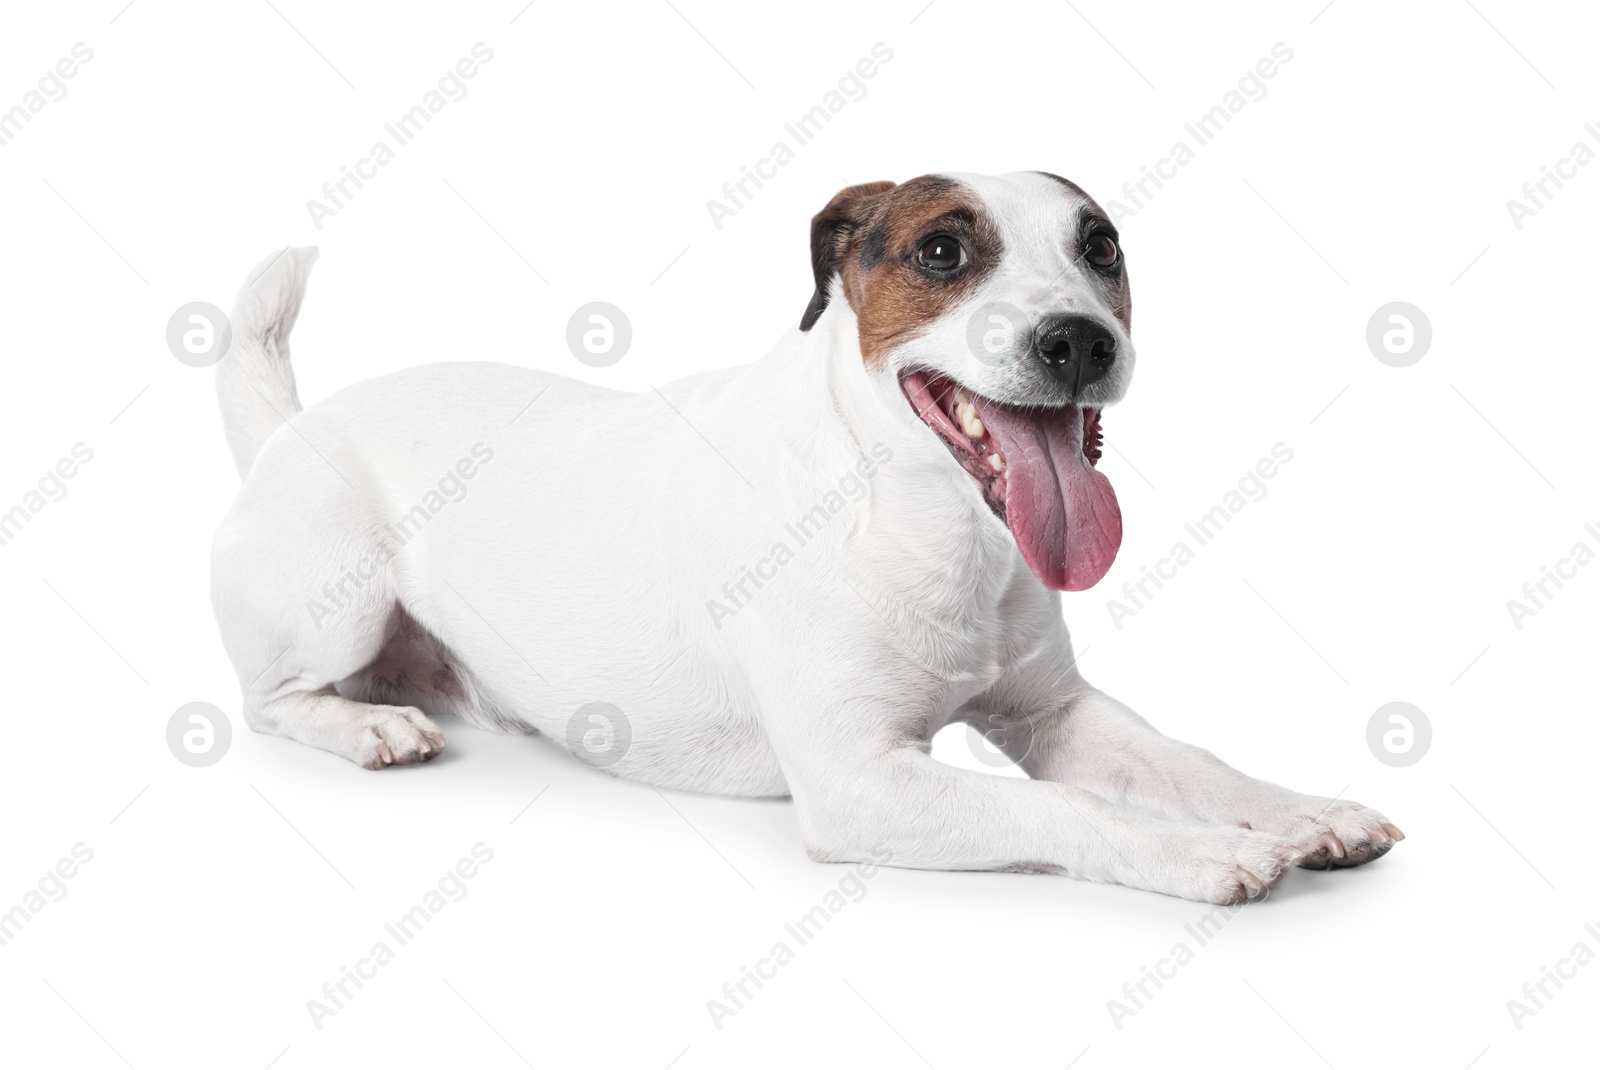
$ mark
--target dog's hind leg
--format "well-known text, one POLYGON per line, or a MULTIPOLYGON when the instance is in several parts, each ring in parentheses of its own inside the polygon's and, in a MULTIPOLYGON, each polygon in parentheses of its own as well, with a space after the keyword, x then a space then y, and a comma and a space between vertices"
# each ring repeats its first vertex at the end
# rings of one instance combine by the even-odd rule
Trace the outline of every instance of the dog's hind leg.
POLYGON ((231 319, 235 341, 216 372, 224 428, 246 486, 213 541, 212 596, 222 636, 242 684, 244 719, 256 731, 283 735, 344 756, 367 768, 425 760, 442 750, 444 737, 420 708, 357 699, 417 701, 423 695, 445 707, 462 691, 447 659, 419 657, 418 631, 402 607, 372 507, 385 499, 381 480, 365 471, 358 448, 347 448, 345 430, 302 415, 287 346, 317 250, 290 248, 263 259, 241 288, 231 319), (292 435, 278 434, 285 422, 293 423, 292 435), (347 471, 367 490, 359 492, 347 471))
POLYGON ((381 623, 374 629, 366 622, 351 620, 348 626, 317 635, 314 640, 290 627, 273 628, 275 636, 236 618, 224 623, 224 636, 240 674, 245 722, 255 731, 284 736, 342 756, 369 770, 427 760, 441 753, 445 742, 440 728, 415 706, 371 703, 339 693, 341 683, 349 691, 354 680, 357 697, 368 697, 372 687, 361 682, 371 666, 384 659, 386 632, 381 623), (272 641, 281 641, 286 645, 273 652, 272 641))
POLYGON ((293 690, 253 703, 246 696, 245 719, 254 730, 282 735, 343 756, 368 769, 380 769, 390 765, 426 761, 442 751, 445 741, 438 727, 415 707, 376 705, 353 701, 340 696, 331 684, 315 690, 293 690))
POLYGON ((415 703, 424 702, 434 709, 451 709, 448 683, 439 676, 452 670, 418 657, 414 626, 398 602, 388 567, 373 564, 378 555, 340 546, 305 556, 283 552, 293 536, 279 528, 296 526, 300 518, 275 514, 271 517, 231 518, 219 532, 214 548, 213 597, 223 640, 241 680, 244 721, 256 731, 285 736, 340 755, 368 769, 428 760, 441 752, 445 741, 439 729, 415 703), (339 576, 369 575, 359 586, 339 576), (441 691, 437 704, 425 696, 441 691), (348 555, 350 568, 336 567, 348 555))
POLYGON ((376 697, 364 679, 371 666, 384 661, 386 632, 381 620, 374 629, 369 622, 352 619, 346 625, 311 637, 283 625, 265 631, 236 618, 224 623, 224 637, 240 674, 245 722, 255 731, 284 736, 340 755, 369 770, 428 760, 441 752, 445 742, 440 728, 415 706, 371 703, 356 698, 376 697), (356 696, 340 694, 341 685, 356 696), (273 651, 274 641, 285 645, 273 651))

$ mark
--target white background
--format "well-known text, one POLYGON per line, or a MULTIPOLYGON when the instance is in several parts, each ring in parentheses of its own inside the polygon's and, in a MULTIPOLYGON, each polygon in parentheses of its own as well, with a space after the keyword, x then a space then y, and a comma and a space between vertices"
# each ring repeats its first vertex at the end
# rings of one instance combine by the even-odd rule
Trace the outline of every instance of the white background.
MULTIPOLYGON (((1298 2, 1164 7, 1030 0, 754 5, 704 0, 373 5, 361 11, 295 0, 10 6, 0 38, 0 105, 10 107, 79 40, 95 57, 0 153, 5 346, 0 505, 9 509, 78 441, 95 457, 0 555, 9 706, 0 910, 17 902, 78 842, 94 857, 0 954, 0 1057, 8 1064, 88 1067, 595 1066, 1113 1067, 1237 1063, 1343 1068, 1574 1065, 1590 1060, 1600 965, 1586 967, 1518 1030, 1505 1004, 1600 922, 1592 841, 1597 567, 1589 566, 1517 630, 1505 604, 1600 521, 1594 474, 1594 246, 1600 166, 1587 166, 1518 230, 1505 203, 1599 124, 1591 17, 1575 4, 1298 2), (1129 398, 1105 420, 1127 537, 1101 587, 1063 600, 1088 676, 1158 724, 1260 777, 1381 808, 1409 837, 1381 863, 1353 872, 1297 873, 1203 948, 1184 932, 1201 905, 1059 878, 885 871, 734 1018, 715 1029, 705 1005, 847 873, 805 859, 789 803, 656 793, 594 772, 537 738, 497 738, 446 722, 446 758, 381 774, 245 727, 206 595, 208 540, 237 487, 208 372, 179 365, 163 341, 167 317, 190 300, 228 306, 251 264, 286 242, 323 248, 294 344, 302 399, 411 363, 492 357, 629 389, 756 357, 797 320, 809 294, 807 220, 842 185, 947 170, 1050 169, 1109 201, 1280 42, 1294 52, 1267 88, 1122 228, 1131 269, 1140 369, 1129 398), (495 853, 456 902, 319 1031, 305 1004, 479 841, 495 853), (304 205, 481 40, 495 59, 345 210, 316 230, 304 205), (1145 609, 1115 628, 1105 604, 1280 441, 1295 458, 1145 609), (881 40, 894 57, 843 112, 720 231, 704 206, 881 40), (634 349, 612 369, 580 366, 563 344, 567 317, 590 300, 613 301, 633 320, 634 349), (1367 350, 1366 321, 1391 300, 1415 303, 1432 321, 1433 347, 1414 367, 1389 368, 1367 350), (186 768, 166 748, 167 718, 191 700, 228 710, 234 744, 214 767, 186 768), (1368 717, 1396 699, 1424 709, 1435 737, 1423 761, 1391 769, 1367 750, 1368 717), (1106 1005, 1182 940, 1196 957, 1119 1029, 1106 1005)), ((935 742, 939 758, 982 769, 959 734, 935 742)))

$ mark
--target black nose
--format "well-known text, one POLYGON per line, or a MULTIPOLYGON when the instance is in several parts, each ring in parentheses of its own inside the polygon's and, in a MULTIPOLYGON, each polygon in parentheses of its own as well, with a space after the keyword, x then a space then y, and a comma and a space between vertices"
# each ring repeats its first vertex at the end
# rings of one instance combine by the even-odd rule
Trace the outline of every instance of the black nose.
POLYGON ((1116 341, 1110 330, 1095 319, 1081 315, 1059 315, 1045 318, 1041 323, 1035 337, 1035 352, 1053 379, 1068 386, 1075 394, 1105 375, 1115 361, 1116 341))

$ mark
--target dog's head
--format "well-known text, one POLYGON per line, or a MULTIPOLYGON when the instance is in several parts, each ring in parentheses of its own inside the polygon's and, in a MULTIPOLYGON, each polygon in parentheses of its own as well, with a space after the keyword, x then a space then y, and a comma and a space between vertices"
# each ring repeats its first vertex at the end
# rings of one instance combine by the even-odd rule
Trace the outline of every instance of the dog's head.
POLYGON ((1098 205, 1075 184, 1052 175, 1030 172, 999 176, 927 176, 904 183, 873 183, 844 189, 812 221, 811 248, 816 288, 800 329, 811 330, 834 294, 834 279, 856 317, 861 354, 870 372, 894 384, 907 401, 905 418, 922 422, 943 440, 998 519, 1008 525, 1027 564, 1045 585, 1056 590, 1085 590, 1106 574, 1121 542, 1121 514, 1108 480, 1094 468, 1100 456, 1102 409, 1125 395, 1134 367, 1129 280, 1116 229, 1098 205))

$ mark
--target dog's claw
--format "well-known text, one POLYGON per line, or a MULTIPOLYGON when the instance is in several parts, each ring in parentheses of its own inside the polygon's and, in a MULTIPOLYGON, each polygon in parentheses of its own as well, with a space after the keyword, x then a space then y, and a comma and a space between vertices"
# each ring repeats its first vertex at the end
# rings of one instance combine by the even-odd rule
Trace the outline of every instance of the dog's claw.
POLYGON ((395 766, 426 762, 437 756, 444 747, 444 736, 421 711, 411 707, 374 707, 358 740, 358 752, 353 756, 357 763, 370 770, 379 770, 395 766))
POLYGON ((1303 868, 1324 870, 1359 866, 1384 856, 1405 834, 1381 814, 1354 802, 1308 798, 1306 802, 1323 805, 1314 811, 1309 807, 1283 824, 1279 831, 1305 853, 1299 864, 1303 868))

